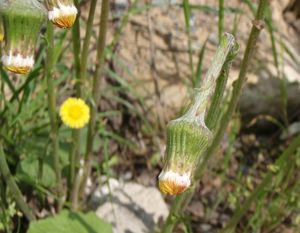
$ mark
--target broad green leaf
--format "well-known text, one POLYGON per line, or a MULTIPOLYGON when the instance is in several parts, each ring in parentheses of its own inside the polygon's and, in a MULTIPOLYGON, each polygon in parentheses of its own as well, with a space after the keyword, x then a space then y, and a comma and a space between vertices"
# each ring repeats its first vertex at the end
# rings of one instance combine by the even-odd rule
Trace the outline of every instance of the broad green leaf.
POLYGON ((36 158, 32 157, 28 157, 20 162, 17 169, 17 177, 25 182, 28 178, 29 179, 36 182, 40 180, 40 184, 46 187, 53 187, 55 184, 56 176, 55 178, 55 173, 51 166, 48 163, 44 162, 42 166, 42 177, 40 177, 39 164, 39 160, 36 158))
POLYGON ((110 225, 96 216, 93 212, 87 213, 88 214, 70 212, 64 209, 59 215, 34 222, 31 223, 29 229, 27 233, 86 233, 112 233, 112 229, 110 225))

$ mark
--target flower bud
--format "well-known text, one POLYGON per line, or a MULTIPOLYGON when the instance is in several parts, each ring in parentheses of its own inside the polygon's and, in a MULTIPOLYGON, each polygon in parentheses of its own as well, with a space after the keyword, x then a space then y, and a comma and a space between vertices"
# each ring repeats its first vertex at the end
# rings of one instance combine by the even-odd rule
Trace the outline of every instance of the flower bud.
POLYGON ((9 71, 21 74, 25 74, 30 71, 34 64, 34 56, 35 48, 41 26, 45 18, 45 13, 42 7, 37 1, 31 0, 15 0, 13 1, 8 1, 2 5, 0 9, 4 25, 5 39, 5 45, 1 60, 2 60, 3 66, 9 71))
POLYGON ((74 23, 75 22, 78 11, 74 4, 73 0, 47 0, 45 1, 48 11, 48 17, 50 21, 51 21, 57 26, 61 28, 71 28, 74 23))
POLYGON ((164 165, 163 169, 159 176, 159 187, 162 192, 166 194, 175 195, 182 193, 191 185, 191 180, 195 169, 199 160, 199 156, 205 151, 209 144, 211 137, 211 132, 205 125, 201 125, 196 121, 192 121, 183 117, 169 123, 167 127, 167 144, 164 165))
MULTIPOLYGON (((183 116, 170 122, 167 127, 167 144, 165 160, 163 169, 158 178, 159 180, 159 187, 162 192, 166 194, 174 195, 182 193, 191 185, 193 176, 196 168, 201 162, 202 156, 210 144, 212 133, 207 127, 205 123, 206 110, 208 109, 210 96, 214 89, 216 81, 219 76, 223 66, 226 61, 228 62, 232 61, 233 56, 232 52, 237 50, 234 37, 230 33, 225 33, 217 50, 211 66, 201 84, 201 88, 195 89, 196 91, 194 99, 190 107, 183 116)), ((227 64, 225 69, 229 69, 227 64)))

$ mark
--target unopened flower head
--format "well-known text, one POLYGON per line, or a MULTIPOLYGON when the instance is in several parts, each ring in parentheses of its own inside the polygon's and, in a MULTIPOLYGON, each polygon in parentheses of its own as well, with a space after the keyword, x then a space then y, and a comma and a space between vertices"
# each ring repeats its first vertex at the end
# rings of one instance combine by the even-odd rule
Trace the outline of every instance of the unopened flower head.
POLYGON ((32 0, 16 0, 14 1, 9 1, 5 5, 1 6, 0 10, 2 15, 4 29, 5 39, 4 37, 5 44, 1 59, 4 67, 8 70, 16 73, 25 74, 30 71, 34 64, 34 57, 35 49, 40 30, 43 22, 45 18, 45 10, 43 10, 43 6, 36 1, 32 0))
POLYGON ((60 108, 60 116, 64 124, 71 128, 77 129, 82 128, 87 124, 90 118, 90 110, 88 106, 82 99, 71 97, 66 100, 63 103, 60 108))
POLYGON ((51 21, 57 26, 61 28, 71 28, 74 23, 75 22, 78 11, 74 4, 73 0, 45 0, 48 11, 48 17, 50 21, 51 21))
POLYGON ((159 180, 159 187, 162 193, 172 195, 176 195, 186 191, 191 184, 195 168, 199 161, 199 157, 209 144, 211 137, 211 132, 207 128, 200 125, 196 122, 191 121, 187 121, 183 119, 178 119, 170 122, 167 127, 167 144, 164 165, 163 169, 158 178, 159 180))

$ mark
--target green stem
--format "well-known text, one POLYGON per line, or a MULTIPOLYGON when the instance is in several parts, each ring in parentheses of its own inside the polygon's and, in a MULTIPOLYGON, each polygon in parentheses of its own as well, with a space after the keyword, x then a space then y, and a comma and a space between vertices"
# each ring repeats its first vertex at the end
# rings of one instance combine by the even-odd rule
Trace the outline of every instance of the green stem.
MULTIPOLYGON (((81 54, 81 61, 80 58, 80 46, 80 35, 79 18, 76 19, 78 20, 75 24, 73 30, 73 41, 75 61, 76 70, 76 88, 78 97, 83 98, 83 88, 85 87, 85 83, 87 71, 87 65, 88 51, 91 37, 93 28, 93 23, 97 1, 98 0, 92 0, 88 17, 87 25, 86 29, 86 33, 81 54)), ((69 197, 72 201, 72 208, 76 208, 76 194, 74 193, 78 190, 76 185, 74 185, 76 181, 75 176, 78 170, 80 161, 80 130, 73 130, 72 135, 72 139, 73 143, 71 152, 70 153, 70 166, 69 189, 69 197)))
MULTIPOLYGON (((73 45, 74 63, 75 67, 76 85, 76 91, 77 97, 81 97, 82 92, 81 87, 80 65, 80 56, 81 50, 80 35, 80 31, 79 16, 77 16, 76 20, 72 28, 72 37, 73 45)), ((78 0, 75 0, 74 2, 78 10, 78 0)))
MULTIPOLYGON (((87 142, 86 153, 84 157, 84 163, 82 179, 77 179, 76 183, 77 182, 81 182, 81 185, 75 184, 79 189, 79 197, 82 196, 85 188, 87 179, 90 173, 91 165, 90 165, 94 140, 96 129, 96 120, 98 101, 100 97, 99 86, 100 88, 100 77, 102 74, 104 59, 106 43, 106 36, 108 19, 109 11, 109 0, 103 0, 102 3, 100 24, 99 25, 99 31, 97 49, 97 59, 98 63, 97 63, 93 80, 92 98, 93 100, 91 106, 90 104, 91 110, 91 115, 88 127, 87 142)), ((74 203, 77 207, 78 200, 78 196, 74 199, 74 203)))
POLYGON ((224 32, 224 0, 219 0, 219 14, 218 21, 219 19, 218 24, 218 33, 219 41, 221 41, 222 36, 224 32))
POLYGON ((2 144, 0 144, 0 174, 2 175, 3 179, 6 183, 11 192, 12 195, 21 211, 22 211, 28 220, 32 221, 36 220, 35 216, 31 209, 24 200, 20 190, 17 185, 9 169, 2 146, 2 144))
MULTIPOLYGON (((195 174, 194 183, 197 185, 206 167, 209 160, 215 152, 219 145, 221 141, 232 116, 234 112, 242 90, 242 88, 246 80, 246 76, 248 69, 259 34, 262 28, 264 13, 268 0, 260 0, 259 7, 257 13, 256 18, 253 24, 244 55, 238 79, 235 83, 229 105, 227 110, 222 117, 220 122, 219 127, 215 135, 212 143, 205 154, 206 155, 201 156, 203 160, 198 166, 195 174)), ((180 214, 184 208, 183 203, 191 197, 193 193, 186 192, 176 197, 172 205, 171 210, 164 226, 162 233, 170 233, 174 230, 175 225, 178 220, 174 221, 175 217, 180 215, 180 214)))
MULTIPOLYGON (((192 41, 191 37, 190 22, 190 18, 191 14, 189 0, 183 0, 183 6, 185 19, 186 31, 188 39, 188 46, 189 60, 189 64, 191 73, 192 81, 194 81, 195 80, 194 75, 195 75, 194 72, 193 55, 192 50, 192 41)), ((194 83, 193 84, 194 86, 194 83)))
POLYGON ((228 59, 228 55, 229 56, 236 45, 234 37, 230 33, 225 33, 220 42, 220 45, 217 50, 214 56, 211 66, 207 72, 205 78, 202 80, 201 87, 195 91, 197 91, 193 105, 189 109, 182 117, 189 117, 193 118, 197 116, 199 122, 203 122, 202 124, 204 125, 204 119, 208 104, 209 99, 214 89, 216 81, 220 74, 224 65, 228 59))
POLYGON ((88 19, 87 21, 86 34, 83 46, 81 57, 81 65, 80 72, 81 82, 84 83, 86 78, 87 70, 87 61, 89 50, 90 39, 91 39, 93 28, 93 24, 95 13, 97 2, 97 0, 92 0, 91 2, 88 19))
POLYGON ((232 63, 237 54, 239 50, 239 47, 236 43, 235 46, 229 54, 222 68, 222 70, 216 82, 216 85, 209 110, 206 116, 205 121, 207 126, 210 130, 214 131, 220 118, 219 117, 218 111, 220 111, 224 93, 225 93, 226 86, 229 75, 229 72, 231 68, 232 63))
POLYGON ((78 157, 80 157, 80 130, 74 130, 76 129, 72 130, 72 143, 69 155, 69 165, 68 184, 68 200, 70 201, 72 198, 72 194, 74 187, 75 177, 76 169, 79 165, 79 161, 78 157))
MULTIPOLYGON (((81 51, 80 32, 80 16, 78 15, 74 24, 72 28, 72 34, 73 50, 74 60, 75 72, 76 82, 75 84, 76 94, 78 98, 81 98, 82 94, 82 84, 80 72, 81 67, 80 58, 81 51)), ((72 129, 72 143, 71 148, 69 154, 69 163, 68 186, 68 200, 70 201, 75 180, 76 166, 77 166, 76 157, 79 157, 80 149, 80 130, 76 129, 72 129)), ((77 9, 79 9, 79 7, 78 0, 75 0, 74 2, 77 9)))
POLYGON ((52 72, 54 65, 54 53, 53 55, 54 48, 54 44, 53 27, 51 22, 48 22, 47 29, 47 40, 48 44, 47 51, 47 60, 45 66, 45 71, 47 82, 48 104, 51 129, 50 136, 52 145, 52 149, 53 167, 55 171, 56 179, 56 192, 58 199, 57 206, 59 211, 62 206, 63 202, 62 196, 63 198, 63 192, 62 194, 63 189, 61 177, 61 170, 60 166, 58 150, 59 146, 58 137, 58 127, 56 111, 56 96, 54 84, 53 79, 52 72))

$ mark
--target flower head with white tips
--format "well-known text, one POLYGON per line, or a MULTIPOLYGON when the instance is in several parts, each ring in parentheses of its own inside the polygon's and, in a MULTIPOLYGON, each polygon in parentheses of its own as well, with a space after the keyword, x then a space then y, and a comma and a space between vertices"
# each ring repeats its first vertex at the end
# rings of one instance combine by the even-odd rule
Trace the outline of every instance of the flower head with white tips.
POLYGON ((25 74, 29 72, 33 66, 34 64, 34 60, 33 56, 24 57, 20 54, 14 55, 11 52, 7 55, 3 55, 1 59, 2 62, 6 69, 12 72, 21 74, 25 74))
POLYGON ((35 49, 41 27, 45 19, 45 14, 46 12, 42 5, 35 1, 31 0, 15 0, 13 1, 7 1, 6 4, 0 6, 0 12, 2 17, 4 30, 4 40, 5 44, 1 59, 4 67, 9 71, 20 74, 25 74, 30 72, 34 64, 34 57, 35 49))
POLYGON ((158 178, 158 186, 162 193, 172 195, 177 195, 186 191, 191 186, 193 174, 201 153, 206 149, 211 137, 211 132, 205 127, 198 124, 198 122, 183 118, 171 121, 167 127, 167 143, 165 159, 163 168, 158 178))
POLYGON ((73 2, 74 1, 68 0, 46 0, 46 4, 48 11, 48 17, 50 21, 51 21, 57 26, 61 28, 71 28, 74 23, 75 22, 78 11, 73 2))
POLYGON ((158 177, 159 181, 159 189, 160 189, 162 193, 166 194, 175 195, 179 194, 185 191, 191 184, 191 174, 187 173, 180 174, 180 173, 172 171, 173 170, 170 170, 166 171, 162 171, 158 177))

